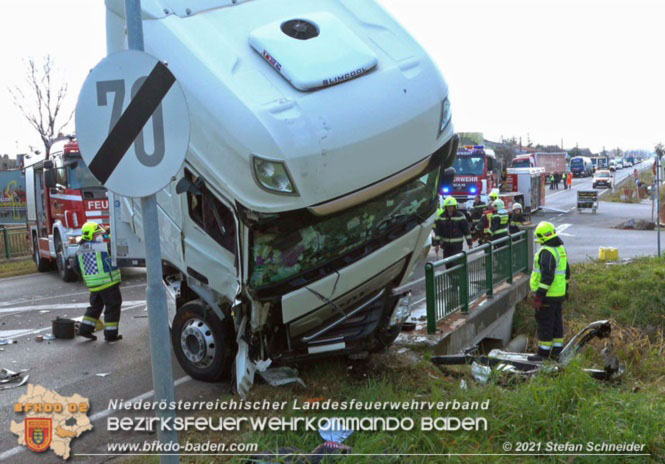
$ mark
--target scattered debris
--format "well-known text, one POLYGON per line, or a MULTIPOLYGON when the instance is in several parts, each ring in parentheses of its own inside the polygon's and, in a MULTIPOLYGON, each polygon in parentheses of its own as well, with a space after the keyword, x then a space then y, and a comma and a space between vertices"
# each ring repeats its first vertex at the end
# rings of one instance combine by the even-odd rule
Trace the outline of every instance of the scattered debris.
POLYGON ((41 314, 45 314, 50 312, 50 310, 40 310, 39 313, 41 314))
POLYGON ((148 315, 134 315, 136 316, 132 316, 135 318, 148 318, 148 315))
POLYGON ((106 372, 104 373, 97 373, 96 376, 102 377, 102 378, 110 374, 110 372, 106 372))
POLYGON ((461 379, 460 382, 460 389, 464 390, 468 390, 468 386, 466 381, 465 379, 461 379))
POLYGON ((54 335, 49 333, 49 334, 44 335, 44 340, 51 341, 49 340, 54 340, 57 338, 54 335))
POLYGON ((640 220, 630 219, 623 222, 614 227, 618 229, 631 230, 654 230, 657 225, 653 222, 645 220, 640 220))
POLYGON ((16 344, 17 342, 16 340, 8 339, 0 339, 0 345, 16 344))
MULTIPOLYGON (((595 338, 608 338, 611 334, 611 326, 609 321, 602 320, 591 323, 575 335, 564 348, 556 362, 545 360, 532 354, 511 352, 494 349, 486 356, 478 354, 478 347, 471 347, 461 354, 455 355, 433 356, 430 361, 438 365, 458 365, 471 364, 471 373, 476 380, 481 383, 487 383, 493 378, 507 373, 514 378, 528 377, 539 372, 551 373, 559 371, 567 366, 576 354, 591 340, 595 338)), ((605 361, 604 369, 583 369, 594 378, 600 380, 613 380, 621 376, 625 370, 619 363, 618 359, 612 353, 613 346, 611 342, 602 350, 605 361)))
POLYGON ((36 335, 35 337, 35 341, 38 342, 43 342, 44 340, 44 336, 40 335, 36 335))
POLYGON ((327 442, 331 442, 340 443, 344 442, 353 432, 353 430, 343 428, 341 422, 337 417, 332 419, 327 419, 327 422, 319 429, 319 433, 323 440, 327 442))
POLYGON ((15 388, 23 385, 28 381, 29 376, 24 374, 29 371, 29 369, 25 369, 18 371, 14 371, 4 368, 0 370, 0 391, 15 388))
POLYGON ((306 388, 304 381, 298 377, 298 372, 295 368, 284 366, 285 367, 271 368, 256 372, 265 382, 274 387, 285 385, 293 383, 297 383, 306 388))

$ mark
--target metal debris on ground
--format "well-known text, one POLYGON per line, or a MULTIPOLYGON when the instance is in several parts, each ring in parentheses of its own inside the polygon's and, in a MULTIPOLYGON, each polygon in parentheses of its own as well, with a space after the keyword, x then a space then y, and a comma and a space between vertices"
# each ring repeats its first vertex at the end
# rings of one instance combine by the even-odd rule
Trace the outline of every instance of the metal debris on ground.
POLYGON ((51 340, 55 340, 56 337, 52 334, 49 334, 51 333, 44 335, 43 339, 49 341, 51 340))
POLYGON ((0 345, 5 345, 18 343, 17 342, 16 340, 6 339, 0 339, 0 345))
POLYGON ((0 370, 0 391, 15 388, 24 385, 27 381, 29 377, 28 375, 23 375, 30 369, 25 369, 18 371, 14 371, 4 368, 0 370))
POLYGON ((342 422, 337 418, 333 418, 331 419, 327 419, 327 422, 319 429, 319 433, 323 440, 327 442, 332 442, 341 443, 345 441, 353 432, 353 430, 347 429, 344 428, 342 422))
MULTIPOLYGON (((575 335, 563 349, 557 361, 544 360, 532 354, 511 352, 494 349, 487 355, 480 355, 475 346, 468 349, 463 353, 456 355, 433 356, 430 361, 437 365, 471 365, 471 373, 476 380, 481 383, 486 383, 495 378, 497 379, 506 374, 514 378, 525 378, 540 372, 545 373, 557 372, 565 368, 579 351, 591 340, 595 338, 607 338, 611 336, 611 326, 609 321, 603 320, 591 323, 575 335)), ((613 380, 619 378, 626 370, 612 353, 613 346, 611 342, 601 351, 605 361, 604 369, 583 369, 595 379, 602 380, 613 380)))
POLYGON ((110 372, 105 372, 107 373, 97 373, 96 376, 102 377, 102 378, 110 374, 110 372))
POLYGON ((36 335, 35 337, 35 341, 38 342, 43 342, 44 340, 44 336, 40 335, 36 335))
POLYGON ((304 381, 298 377, 298 373, 297 369, 286 366, 282 367, 276 368, 270 368, 263 371, 258 371, 256 372, 265 382, 274 387, 285 385, 293 383, 297 383, 306 388, 304 381))

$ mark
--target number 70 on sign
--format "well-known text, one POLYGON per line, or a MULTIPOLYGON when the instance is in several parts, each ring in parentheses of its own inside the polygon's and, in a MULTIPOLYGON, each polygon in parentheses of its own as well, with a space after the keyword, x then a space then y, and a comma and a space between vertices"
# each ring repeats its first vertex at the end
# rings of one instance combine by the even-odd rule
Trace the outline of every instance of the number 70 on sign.
POLYGON ((147 196, 157 192, 166 186, 181 168, 189 143, 190 128, 188 107, 181 87, 166 65, 144 52, 130 50, 110 55, 99 63, 88 76, 79 95, 76 111, 77 135, 82 156, 94 176, 111 191, 122 195, 136 197, 147 196), (149 120, 152 128, 148 136, 152 143, 146 144, 145 128, 149 120))

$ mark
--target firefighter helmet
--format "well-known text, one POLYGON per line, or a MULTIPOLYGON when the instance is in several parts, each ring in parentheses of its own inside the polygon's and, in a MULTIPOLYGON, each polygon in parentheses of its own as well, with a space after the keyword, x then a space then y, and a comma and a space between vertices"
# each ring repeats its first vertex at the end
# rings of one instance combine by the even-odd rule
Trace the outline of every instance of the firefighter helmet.
POLYGON ((445 198, 443 205, 444 207, 451 206, 456 207, 458 206, 458 202, 457 201, 454 197, 450 196, 449 196, 445 198))
POLYGON ((557 237, 556 227, 552 223, 544 221, 541 221, 537 226, 535 230, 536 241, 541 244, 542 244, 553 238, 557 237))
POLYGON ((97 233, 104 233, 105 231, 100 225, 92 221, 88 221, 82 226, 81 233, 81 240, 92 241, 97 233))
POLYGON ((490 198, 494 200, 498 199, 499 195, 499 190, 495 188, 493 189, 492 189, 489 195, 490 198))
POLYGON ((505 205, 503 201, 503 200, 498 199, 494 201, 492 205, 498 211, 505 209, 505 205))
POLYGON ((523 209, 521 204, 519 203, 514 203, 512 207, 512 211, 521 210, 523 209))

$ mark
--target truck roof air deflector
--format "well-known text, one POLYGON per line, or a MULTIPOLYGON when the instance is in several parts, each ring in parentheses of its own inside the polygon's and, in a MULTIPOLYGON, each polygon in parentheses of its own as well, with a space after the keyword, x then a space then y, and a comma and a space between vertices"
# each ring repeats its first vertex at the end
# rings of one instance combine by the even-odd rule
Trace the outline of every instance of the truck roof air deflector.
POLYGON ((286 18, 260 27, 249 34, 249 43, 265 60, 297 89, 305 91, 336 84, 361 76, 376 66, 377 58, 370 48, 352 31, 332 14, 322 12, 309 14, 293 18, 286 18))

